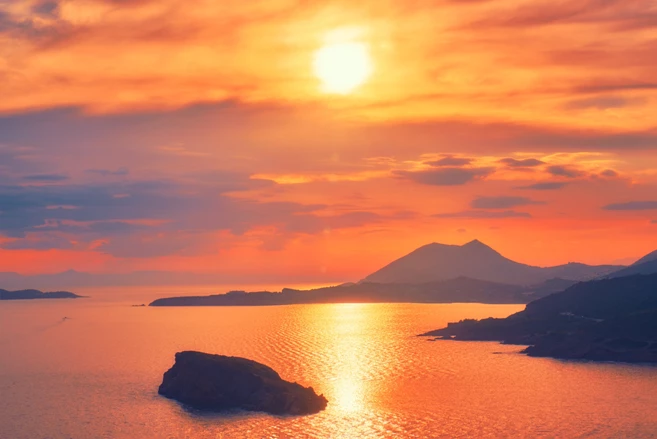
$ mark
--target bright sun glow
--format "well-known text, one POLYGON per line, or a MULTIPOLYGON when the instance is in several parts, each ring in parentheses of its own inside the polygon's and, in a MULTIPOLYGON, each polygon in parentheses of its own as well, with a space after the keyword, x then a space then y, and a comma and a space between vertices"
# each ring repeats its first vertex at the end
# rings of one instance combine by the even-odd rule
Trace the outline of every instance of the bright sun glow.
POLYGON ((372 72, 372 64, 369 52, 369 48, 366 44, 358 42, 340 42, 325 45, 315 52, 314 59, 314 69, 315 75, 321 80, 324 92, 342 94, 348 94, 361 85, 368 79, 372 72))

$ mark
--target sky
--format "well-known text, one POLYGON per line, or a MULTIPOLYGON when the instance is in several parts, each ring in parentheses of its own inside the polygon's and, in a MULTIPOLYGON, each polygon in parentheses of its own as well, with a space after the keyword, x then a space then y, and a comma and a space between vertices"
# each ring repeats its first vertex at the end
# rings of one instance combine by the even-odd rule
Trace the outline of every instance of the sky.
POLYGON ((477 238, 514 260, 544 266, 576 261, 594 264, 629 263, 657 247, 657 3, 649 0, 391 0, 359 1, 253 0, 245 2, 146 0, 0 0, 0 270, 26 274, 53 273, 71 269, 102 274, 154 270, 225 274, 253 283, 275 279, 323 282, 357 280, 419 246, 432 242, 461 244, 477 238), (342 47, 357 47, 355 58, 322 56, 342 47), (353 88, 336 90, 327 80, 358 78, 353 88))

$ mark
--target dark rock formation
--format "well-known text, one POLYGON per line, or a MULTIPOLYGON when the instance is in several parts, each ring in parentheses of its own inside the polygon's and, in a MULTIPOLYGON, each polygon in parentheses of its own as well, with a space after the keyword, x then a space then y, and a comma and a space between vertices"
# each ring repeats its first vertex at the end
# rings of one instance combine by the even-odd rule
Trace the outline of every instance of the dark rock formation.
POLYGON ((41 292, 41 291, 32 289, 16 291, 8 291, 0 288, 0 300, 15 300, 38 299, 53 299, 76 298, 84 297, 70 292, 63 291, 53 292, 41 292))
POLYGON ((466 320, 456 323, 451 323, 445 328, 421 335, 448 339, 501 341, 507 344, 529 345, 524 352, 531 356, 602 361, 635 362, 657 363, 657 274, 645 276, 641 275, 579 283, 562 292, 553 294, 528 304, 525 310, 503 319, 466 320))
POLYGON ((175 354, 175 365, 165 373, 158 393, 168 398, 176 400, 195 409, 217 411, 236 409, 265 412, 277 415, 304 415, 316 413, 325 409, 328 400, 322 395, 317 395, 312 388, 306 388, 298 384, 282 380, 277 372, 267 366, 248 359, 210 354, 192 351, 186 351, 175 354))

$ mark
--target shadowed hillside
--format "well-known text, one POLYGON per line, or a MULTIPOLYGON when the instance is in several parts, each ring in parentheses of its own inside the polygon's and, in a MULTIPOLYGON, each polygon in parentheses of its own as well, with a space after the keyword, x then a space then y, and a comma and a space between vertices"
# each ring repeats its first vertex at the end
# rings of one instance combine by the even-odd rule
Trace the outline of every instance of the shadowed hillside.
POLYGON ((496 340, 504 343, 530 345, 524 352, 534 356, 545 356, 568 359, 579 359, 634 362, 657 362, 657 274, 645 276, 640 275, 579 283, 562 292, 553 294, 529 303, 525 310, 504 319, 465 320, 457 323, 451 323, 445 328, 429 332, 422 335, 459 340, 496 340))
POLYGON ((644 274, 644 275, 657 273, 657 250, 640 259, 629 267, 620 270, 610 274, 608 277, 620 277, 633 275, 638 274, 644 274))

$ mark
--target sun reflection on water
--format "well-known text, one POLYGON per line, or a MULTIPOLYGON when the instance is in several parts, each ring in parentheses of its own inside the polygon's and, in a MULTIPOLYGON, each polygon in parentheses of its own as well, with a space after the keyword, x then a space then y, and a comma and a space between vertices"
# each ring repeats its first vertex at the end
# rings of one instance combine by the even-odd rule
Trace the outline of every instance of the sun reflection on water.
POLYGON ((347 303, 335 305, 325 309, 332 323, 336 360, 335 379, 333 387, 335 409, 352 414, 366 409, 364 397, 367 372, 366 368, 368 362, 363 360, 370 356, 367 339, 361 336, 373 322, 376 317, 365 304, 347 303))

